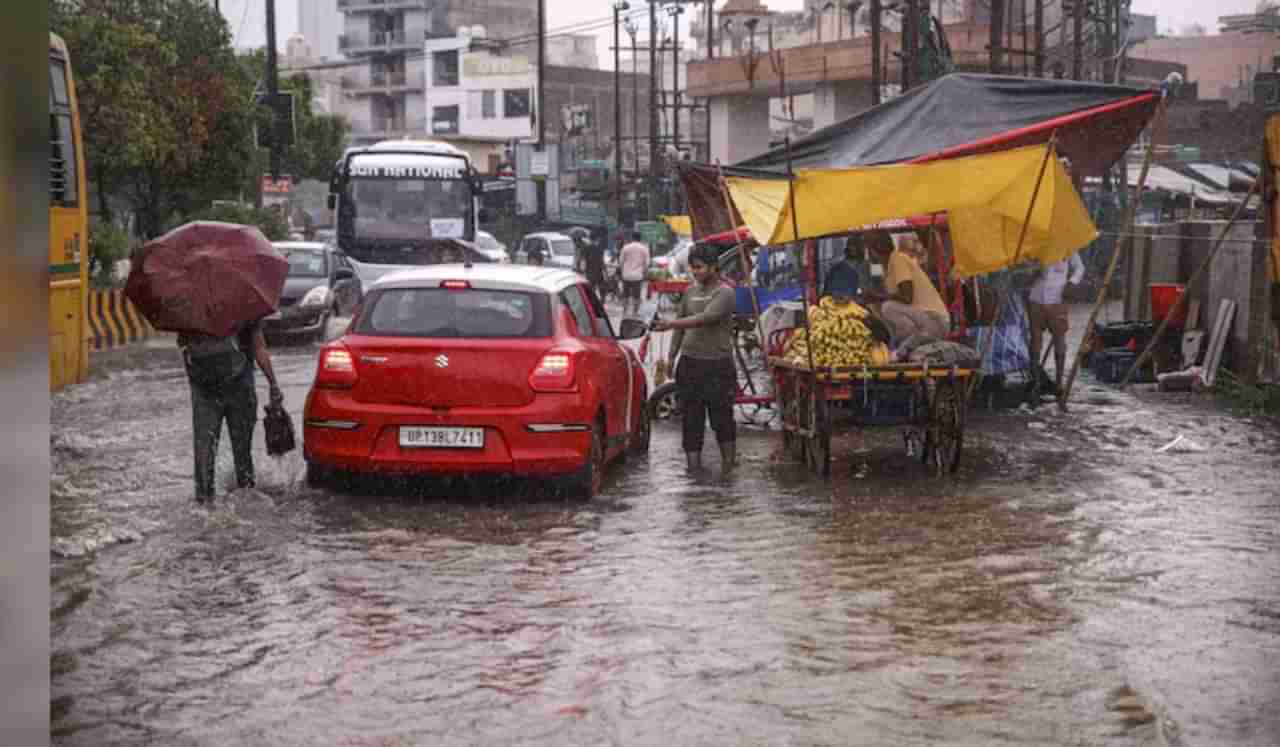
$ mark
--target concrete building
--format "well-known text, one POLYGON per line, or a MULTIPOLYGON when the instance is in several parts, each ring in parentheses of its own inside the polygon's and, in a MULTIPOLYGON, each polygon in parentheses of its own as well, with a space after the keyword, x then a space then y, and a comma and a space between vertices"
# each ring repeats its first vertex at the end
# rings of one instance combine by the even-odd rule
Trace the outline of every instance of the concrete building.
POLYGON ((1188 80, 1199 84, 1199 94, 1202 99, 1232 99, 1232 89, 1249 88, 1255 72, 1271 70, 1273 58, 1280 53, 1280 37, 1272 34, 1249 34, 1238 32, 1228 32, 1223 34, 1188 37, 1166 37, 1149 39, 1134 46, 1130 52, 1133 56, 1182 64, 1187 68, 1188 80))
POLYGON ((310 57, 320 62, 339 59, 338 37, 343 33, 343 16, 338 9, 339 0, 297 0, 297 15, 299 26, 298 32, 310 47, 310 57))
MULTIPOLYGON (((509 144, 536 137, 536 48, 531 45, 509 47, 476 35, 474 27, 454 37, 425 40, 422 85, 424 123, 421 131, 412 135, 446 140, 469 152, 478 171, 491 173, 510 158, 509 144)), ((613 71, 549 64, 544 73, 547 141, 574 145, 565 157, 600 158, 612 155, 614 87, 613 71), (577 128, 568 116, 575 107, 588 113, 588 128, 577 128)), ((647 120, 633 110, 633 102, 647 108, 648 77, 621 74, 622 125, 625 142, 631 142, 633 122, 639 124, 647 134, 647 120)), ((566 60, 589 60, 595 57, 572 45, 564 46, 566 60)))
POLYGON ((312 103, 314 111, 321 114, 337 114, 346 115, 346 95, 342 84, 343 68, 327 66, 328 62, 317 58, 312 47, 302 34, 296 32, 286 41, 284 54, 279 58, 279 68, 281 77, 287 77, 301 73, 307 75, 311 81, 313 96, 312 103))
MULTIPOLYGON (((359 64, 348 68, 341 82, 347 95, 346 112, 351 125, 353 145, 391 138, 424 136, 430 132, 429 117, 425 96, 428 66, 423 47, 428 40, 453 38, 461 28, 471 29, 477 37, 495 36, 508 39, 527 38, 536 21, 536 5, 527 0, 336 0, 338 10, 343 14, 343 32, 338 38, 338 51, 359 64)), ((458 76, 458 70, 446 71, 442 63, 432 68, 433 75, 458 76)))

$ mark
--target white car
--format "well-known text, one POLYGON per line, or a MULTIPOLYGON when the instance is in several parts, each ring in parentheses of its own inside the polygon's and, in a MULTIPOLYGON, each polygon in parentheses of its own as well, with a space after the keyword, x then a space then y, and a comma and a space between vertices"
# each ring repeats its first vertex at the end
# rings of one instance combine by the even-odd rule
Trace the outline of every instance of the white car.
POLYGON ((494 262, 501 263, 505 263, 510 261, 510 259, 506 245, 499 241, 490 233, 486 231, 476 231, 475 240, 475 248, 494 262))
POLYGON ((573 270, 576 254, 576 250, 573 240, 565 234, 553 232, 538 232, 529 234, 522 238, 514 254, 514 261, 528 264, 529 250, 535 248, 541 251, 545 265, 573 270))

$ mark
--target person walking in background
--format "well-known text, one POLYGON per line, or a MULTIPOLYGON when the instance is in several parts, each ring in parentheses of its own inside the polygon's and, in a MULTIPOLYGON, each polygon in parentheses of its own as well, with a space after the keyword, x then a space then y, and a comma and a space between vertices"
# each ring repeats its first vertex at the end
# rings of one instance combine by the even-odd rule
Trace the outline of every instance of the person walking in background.
POLYGON ((255 486, 255 472, 252 457, 252 434, 257 421, 257 399, 254 375, 254 364, 261 368, 268 380, 270 401, 276 406, 283 401, 260 324, 253 322, 242 326, 236 334, 223 338, 194 334, 179 334, 178 344, 182 352, 191 392, 194 451, 194 477, 197 503, 209 503, 215 496, 217 451, 224 418, 230 435, 237 485, 242 488, 255 486))
POLYGON ((950 330, 951 320, 947 308, 934 284, 916 261, 905 252, 895 248, 892 238, 886 232, 876 231, 869 238, 869 250, 873 258, 885 265, 885 291, 863 294, 880 303, 879 315, 890 329, 896 349, 902 349, 906 341, 917 334, 942 340, 950 330))
POLYGON ((1065 260, 1043 267, 1037 272, 1029 290, 1027 307, 1030 326, 1030 360, 1034 374, 1040 382, 1048 379, 1040 364, 1044 330, 1048 330, 1051 335, 1055 364, 1055 393, 1062 388, 1066 353, 1066 334, 1069 328, 1068 307, 1062 301, 1067 284, 1078 284, 1084 277, 1085 267, 1077 252, 1065 260))
POLYGON ((621 248, 619 261, 623 286, 623 310, 624 316, 638 313, 640 304, 642 288, 650 261, 649 247, 642 240, 642 235, 638 230, 631 235, 632 240, 621 248))
POLYGON ((652 327, 656 331, 675 330, 667 362, 674 368, 683 414, 682 444, 690 472, 701 470, 701 456, 706 420, 710 420, 720 450, 722 472, 728 474, 736 464, 736 426, 733 416, 733 403, 736 386, 736 371, 732 355, 733 315, 735 304, 735 289, 722 281, 718 267, 719 249, 706 243, 690 250, 689 267, 695 281, 683 295, 676 320, 657 320, 652 327))

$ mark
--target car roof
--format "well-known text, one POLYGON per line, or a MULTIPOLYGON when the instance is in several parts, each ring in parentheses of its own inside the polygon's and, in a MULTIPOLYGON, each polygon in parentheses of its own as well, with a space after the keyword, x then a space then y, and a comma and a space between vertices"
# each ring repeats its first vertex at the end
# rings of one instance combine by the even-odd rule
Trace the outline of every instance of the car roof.
POLYGON ((331 248, 330 244, 324 242, 310 241, 278 241, 272 242, 272 246, 277 249, 289 250, 294 249, 300 249, 321 251, 331 248))
POLYGON ((394 271, 378 278, 368 289, 438 287, 439 283, 446 280, 465 280, 477 287, 487 289, 528 291, 554 293, 583 280, 576 272, 554 267, 487 263, 477 263, 469 266, 462 264, 441 264, 394 271))
POLYGON ((535 233, 526 234, 524 238, 530 238, 563 239, 568 241, 572 241, 572 238, 563 233, 557 232, 533 232, 535 233))

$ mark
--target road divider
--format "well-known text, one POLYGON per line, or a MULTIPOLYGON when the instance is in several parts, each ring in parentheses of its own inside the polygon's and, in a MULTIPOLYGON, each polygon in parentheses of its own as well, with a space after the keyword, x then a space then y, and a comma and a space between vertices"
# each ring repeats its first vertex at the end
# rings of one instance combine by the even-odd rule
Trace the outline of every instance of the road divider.
POLYGON ((87 300, 89 328, 92 351, 101 351, 143 341, 155 334, 155 330, 124 295, 123 289, 98 290, 90 289, 87 300))

